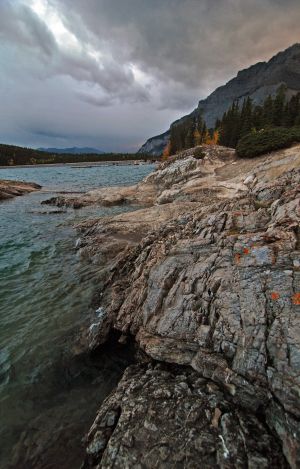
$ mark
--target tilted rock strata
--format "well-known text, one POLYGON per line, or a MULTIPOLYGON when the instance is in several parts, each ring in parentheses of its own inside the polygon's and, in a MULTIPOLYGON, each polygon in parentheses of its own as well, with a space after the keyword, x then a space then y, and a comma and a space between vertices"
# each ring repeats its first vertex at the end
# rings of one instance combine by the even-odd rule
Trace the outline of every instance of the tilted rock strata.
POLYGON ((97 189, 78 196, 60 196, 44 201, 45 204, 78 208, 89 205, 121 205, 125 204, 146 207, 168 204, 175 202, 192 202, 197 204, 206 205, 214 201, 233 198, 247 192, 252 183, 273 181, 285 171, 299 166, 299 157, 300 145, 276 153, 274 158, 272 154, 250 159, 238 159, 234 150, 220 146, 202 145, 201 149, 204 155, 202 159, 197 159, 193 156, 199 147, 189 149, 161 164, 156 171, 152 173, 137 185, 124 187, 113 187, 97 189))
POLYGON ((195 160, 194 154, 196 147, 182 153, 166 163, 160 165, 157 172, 152 173, 141 182, 133 186, 117 187, 105 187, 93 190, 78 196, 59 196, 43 201, 43 204, 72 207, 76 209, 84 206, 93 205, 109 206, 127 204, 143 206, 151 206, 155 204, 165 204, 175 200, 188 201, 202 201, 204 191, 210 197, 213 192, 223 198, 230 190, 234 196, 240 188, 235 186, 227 188, 226 184, 218 182, 217 170, 227 163, 236 161, 235 151, 224 147, 203 145, 202 149, 205 155, 204 160, 195 160))
MULTIPOLYGON (((281 441, 283 452, 291 467, 296 468, 300 463, 300 287, 299 230, 300 208, 299 184, 300 176, 300 151, 297 147, 250 161, 215 162, 213 172, 204 172, 201 183, 199 174, 193 202, 182 201, 178 194, 186 193, 186 187, 190 184, 185 171, 180 172, 176 161, 146 179, 158 181, 161 177, 161 171, 165 171, 165 183, 171 191, 176 186, 181 188, 172 202, 129 214, 142 227, 144 217, 154 209, 178 209, 178 215, 153 226, 156 230, 141 234, 141 239, 123 246, 110 269, 102 293, 102 313, 91 339, 91 347, 105 342, 112 328, 119 330, 123 340, 133 336, 141 349, 152 359, 191 367, 203 378, 213 381, 226 395, 232 405, 251 413, 253 417, 260 416, 281 441), (224 186, 222 197, 217 191, 208 196, 208 178, 216 185, 224 186)), ((113 226, 113 219, 93 222, 87 231, 85 250, 92 255, 100 254, 104 245, 98 242, 97 233, 113 226)), ((194 164, 188 155, 182 162, 181 168, 194 164)))
POLYGON ((41 189, 40 185, 34 183, 30 183, 19 181, 4 180, 0 180, 0 201, 9 199, 29 193, 41 189))

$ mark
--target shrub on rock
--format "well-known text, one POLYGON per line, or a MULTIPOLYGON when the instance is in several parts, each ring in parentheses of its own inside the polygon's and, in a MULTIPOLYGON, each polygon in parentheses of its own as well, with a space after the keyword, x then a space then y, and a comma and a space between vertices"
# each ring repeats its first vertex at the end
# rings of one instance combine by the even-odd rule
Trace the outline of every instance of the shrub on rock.
POLYGON ((196 147, 194 151, 193 156, 196 159, 203 159, 205 156, 205 152, 204 152, 202 147, 196 147))
POLYGON ((266 153, 288 147, 294 143, 300 142, 300 127, 285 128, 281 127, 277 127, 259 131, 260 132, 252 132, 246 135, 239 140, 236 151, 239 157, 251 158, 266 153))

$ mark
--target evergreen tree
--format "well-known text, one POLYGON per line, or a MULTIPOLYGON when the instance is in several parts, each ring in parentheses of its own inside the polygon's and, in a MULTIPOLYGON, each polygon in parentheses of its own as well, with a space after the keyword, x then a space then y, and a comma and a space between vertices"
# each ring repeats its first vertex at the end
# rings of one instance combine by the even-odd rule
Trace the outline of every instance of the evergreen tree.
POLYGON ((262 106, 255 106, 252 115, 252 128, 256 130, 263 128, 264 123, 263 114, 263 110, 262 106))
POLYGON ((286 90, 285 86, 281 86, 278 90, 275 99, 270 94, 261 105, 254 105, 250 97, 244 100, 240 110, 238 103, 234 102, 224 114, 221 120, 216 120, 215 130, 219 130, 220 144, 227 146, 235 147, 240 138, 254 130, 259 131, 259 130, 282 126, 290 127, 300 125, 300 93, 295 94, 288 102, 286 99, 286 90))
POLYGON ((253 117, 252 112, 253 114, 252 105, 252 101, 250 97, 248 97, 248 98, 244 100, 240 116, 240 125, 239 138, 246 134, 250 132, 253 127, 253 117))
POLYGON ((221 120, 219 119, 217 119, 215 123, 215 129, 220 129, 221 125, 221 120))
POLYGON ((273 109, 272 123, 274 127, 281 126, 283 123, 283 118, 285 102, 286 86, 282 85, 278 88, 274 102, 273 109))
POLYGON ((195 129, 193 124, 191 123, 190 122, 187 126, 185 141, 184 145, 184 149, 188 149, 194 147, 195 145, 195 140, 194 135, 195 129))
POLYGON ((288 127, 292 126, 296 124, 297 116, 299 115, 300 111, 300 95, 298 92, 297 94, 291 97, 290 101, 286 103, 284 113, 284 125, 288 127))
POLYGON ((263 125, 264 127, 268 127, 272 126, 273 114, 273 99, 271 95, 269 95, 266 99, 263 104, 263 125))
POLYGON ((223 115, 222 119, 217 119, 214 128, 209 130, 206 125, 200 114, 187 117, 181 121, 171 126, 170 146, 169 150, 171 154, 205 143, 214 143, 218 142, 222 145, 235 148, 240 138, 250 133, 252 130, 257 131, 274 127, 284 126, 289 127, 300 125, 300 93, 292 96, 290 100, 286 100, 286 87, 283 85, 278 88, 275 98, 269 95, 261 105, 254 105, 251 98, 247 97, 240 106, 238 102, 234 101, 230 107, 223 115))

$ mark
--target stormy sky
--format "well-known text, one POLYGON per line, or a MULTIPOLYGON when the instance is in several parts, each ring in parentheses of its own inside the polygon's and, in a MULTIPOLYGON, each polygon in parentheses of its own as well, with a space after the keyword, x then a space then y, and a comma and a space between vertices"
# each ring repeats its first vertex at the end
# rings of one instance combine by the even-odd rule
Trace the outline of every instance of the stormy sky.
POLYGON ((172 121, 192 110, 199 100, 235 75, 237 71, 259 61, 268 59, 277 52, 299 41, 300 7, 299 0, 0 0, 0 142, 29 146, 92 146, 107 151, 135 151, 149 137, 166 130, 172 121))

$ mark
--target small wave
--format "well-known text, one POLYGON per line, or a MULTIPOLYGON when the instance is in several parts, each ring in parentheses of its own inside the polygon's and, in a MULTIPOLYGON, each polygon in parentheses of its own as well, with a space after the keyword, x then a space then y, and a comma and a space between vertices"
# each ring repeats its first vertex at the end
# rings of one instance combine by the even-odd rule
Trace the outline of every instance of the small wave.
POLYGON ((14 239, 14 241, 8 240, 0 243, 0 255, 6 254, 10 254, 16 252, 25 247, 29 245, 28 241, 24 238, 21 240, 14 239))
POLYGON ((8 383, 10 379, 11 371, 12 367, 11 363, 9 350, 7 348, 3 348, 1 349, 0 350, 0 385, 4 385, 8 383))

